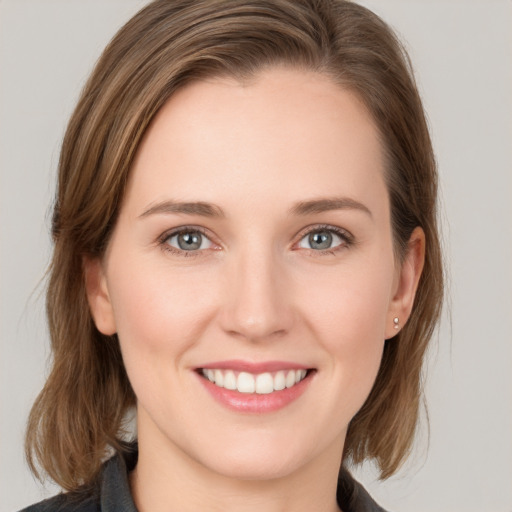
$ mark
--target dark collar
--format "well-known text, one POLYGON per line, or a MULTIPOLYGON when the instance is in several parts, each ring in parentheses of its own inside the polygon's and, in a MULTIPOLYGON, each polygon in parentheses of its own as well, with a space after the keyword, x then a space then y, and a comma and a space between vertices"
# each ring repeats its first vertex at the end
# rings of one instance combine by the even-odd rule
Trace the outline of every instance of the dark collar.
POLYGON ((347 469, 342 468, 339 474, 337 492, 337 502, 343 512, 387 512, 377 504, 362 485, 353 478, 347 469))
POLYGON ((133 501, 130 489, 128 477, 129 472, 134 469, 137 462, 138 456, 137 446, 133 445, 126 450, 122 455, 118 454, 107 461, 104 465, 101 476, 100 501, 101 505, 100 512, 138 512, 133 501))

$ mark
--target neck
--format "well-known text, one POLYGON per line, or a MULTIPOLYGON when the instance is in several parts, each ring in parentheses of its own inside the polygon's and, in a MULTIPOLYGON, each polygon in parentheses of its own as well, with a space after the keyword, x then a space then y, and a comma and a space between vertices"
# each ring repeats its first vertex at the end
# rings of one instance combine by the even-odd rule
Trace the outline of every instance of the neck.
POLYGON ((331 447, 313 460, 290 474, 273 478, 239 479, 216 472, 190 457, 178 447, 167 440, 160 439, 163 443, 156 441, 160 433, 138 431, 139 457, 137 466, 130 475, 130 484, 136 507, 141 512, 168 512, 172 511, 189 512, 200 510, 208 510, 214 512, 262 512, 304 512, 313 510, 321 512, 340 512, 336 500, 336 490, 340 456, 344 442, 335 450, 331 447))

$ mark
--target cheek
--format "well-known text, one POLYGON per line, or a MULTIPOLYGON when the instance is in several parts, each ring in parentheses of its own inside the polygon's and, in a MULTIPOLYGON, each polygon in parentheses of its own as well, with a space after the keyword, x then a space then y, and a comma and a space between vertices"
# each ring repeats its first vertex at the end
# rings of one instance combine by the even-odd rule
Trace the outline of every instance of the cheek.
POLYGON ((308 291, 302 299, 307 308, 312 323, 325 334, 324 339, 333 341, 337 340, 336 345, 351 344, 351 340, 361 343, 371 342, 375 338, 384 339, 387 317, 391 299, 392 281, 392 265, 369 265, 342 271, 336 270, 329 274, 325 274, 319 278, 315 276, 311 278, 310 286, 305 287, 308 291))
POLYGON ((330 371, 334 382, 338 383, 339 392, 345 393, 345 402, 350 395, 352 413, 355 414, 370 391, 380 366, 384 344, 392 286, 392 262, 386 265, 361 266, 360 270, 354 266, 350 272, 334 272, 320 280, 315 280, 315 286, 309 286, 310 293, 303 295, 304 314, 307 318, 324 350, 330 357, 330 371))
POLYGON ((166 352, 176 359, 197 340, 198 334, 213 315, 214 290, 205 280, 200 272, 170 272, 166 266, 153 261, 147 262, 138 260, 137 262, 124 261, 112 274, 112 290, 111 295, 118 334, 125 359, 136 358, 148 359, 166 352))
MULTIPOLYGON (((198 343, 211 319, 215 300, 212 296, 214 292, 214 287, 206 285, 200 273, 170 272, 168 267, 162 266, 153 260, 149 265, 140 260, 131 263, 125 260, 112 273, 112 300, 114 307, 116 324, 123 360, 130 382, 139 402, 152 411, 168 411, 169 390, 179 389, 181 378, 185 367, 186 354, 198 343)), ((181 399, 179 393, 173 395, 173 400, 177 405, 181 399)))

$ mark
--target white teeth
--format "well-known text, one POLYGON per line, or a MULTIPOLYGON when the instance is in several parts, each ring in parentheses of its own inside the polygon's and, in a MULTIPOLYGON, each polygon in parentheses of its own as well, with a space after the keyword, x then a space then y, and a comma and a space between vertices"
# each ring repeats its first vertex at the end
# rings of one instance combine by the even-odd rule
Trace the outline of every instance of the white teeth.
POLYGON ((267 372, 255 375, 247 372, 241 372, 237 375, 234 370, 209 369, 202 369, 203 376, 218 386, 226 389, 233 390, 243 393, 249 393, 266 394, 292 387, 301 381, 306 377, 307 371, 303 369, 290 370, 286 371, 282 370, 274 373, 267 372))
POLYGON ((287 388, 289 388, 296 384, 295 376, 295 372, 294 370, 290 370, 286 375, 285 384, 287 388))
POLYGON ((274 379, 274 389, 277 390, 281 390, 285 389, 286 386, 285 375, 284 371, 278 371, 275 376, 274 379))
POLYGON ((265 373, 257 375, 255 389, 256 393, 261 394, 266 394, 274 392, 274 384, 272 376, 270 373, 265 373))
POLYGON ((225 373, 224 378, 224 388, 231 390, 233 390, 237 389, 237 380, 235 375, 233 371, 229 370, 225 373))
POLYGON ((215 382, 218 386, 223 387, 224 383, 224 377, 222 371, 217 369, 217 370, 214 371, 215 381, 215 382))
MULTIPOLYGON (((254 393, 255 389, 255 379, 253 375, 245 372, 241 372, 238 376, 237 383, 237 390, 242 393, 254 393)), ((216 383, 217 385, 217 380, 216 383)))

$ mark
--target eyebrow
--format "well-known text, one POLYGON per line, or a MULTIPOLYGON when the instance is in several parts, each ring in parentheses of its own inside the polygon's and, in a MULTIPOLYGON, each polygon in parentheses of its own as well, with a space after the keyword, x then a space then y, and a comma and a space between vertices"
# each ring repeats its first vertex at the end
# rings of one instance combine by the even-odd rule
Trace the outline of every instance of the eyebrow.
POLYGON ((213 204, 206 202, 180 202, 172 200, 167 200, 158 203, 150 207, 139 216, 143 218, 153 214, 168 214, 172 213, 194 215, 216 218, 224 218, 225 214, 221 208, 213 204))
POLYGON ((351 198, 343 197, 334 197, 332 198, 324 198, 305 201, 302 201, 293 206, 289 211, 289 214, 303 216, 335 210, 358 210, 365 213, 371 217, 373 216, 369 208, 362 203, 351 198))
MULTIPOLYGON (((166 200, 150 206, 138 217, 143 218, 155 214, 173 214, 171 213, 194 215, 213 218, 225 218, 226 214, 220 207, 214 204, 200 201, 196 202, 182 202, 171 200, 166 200)), ((362 203, 351 198, 343 197, 334 197, 330 198, 324 198, 301 201, 292 206, 288 211, 288 215, 303 216, 336 210, 358 210, 372 217, 371 211, 362 203)))

